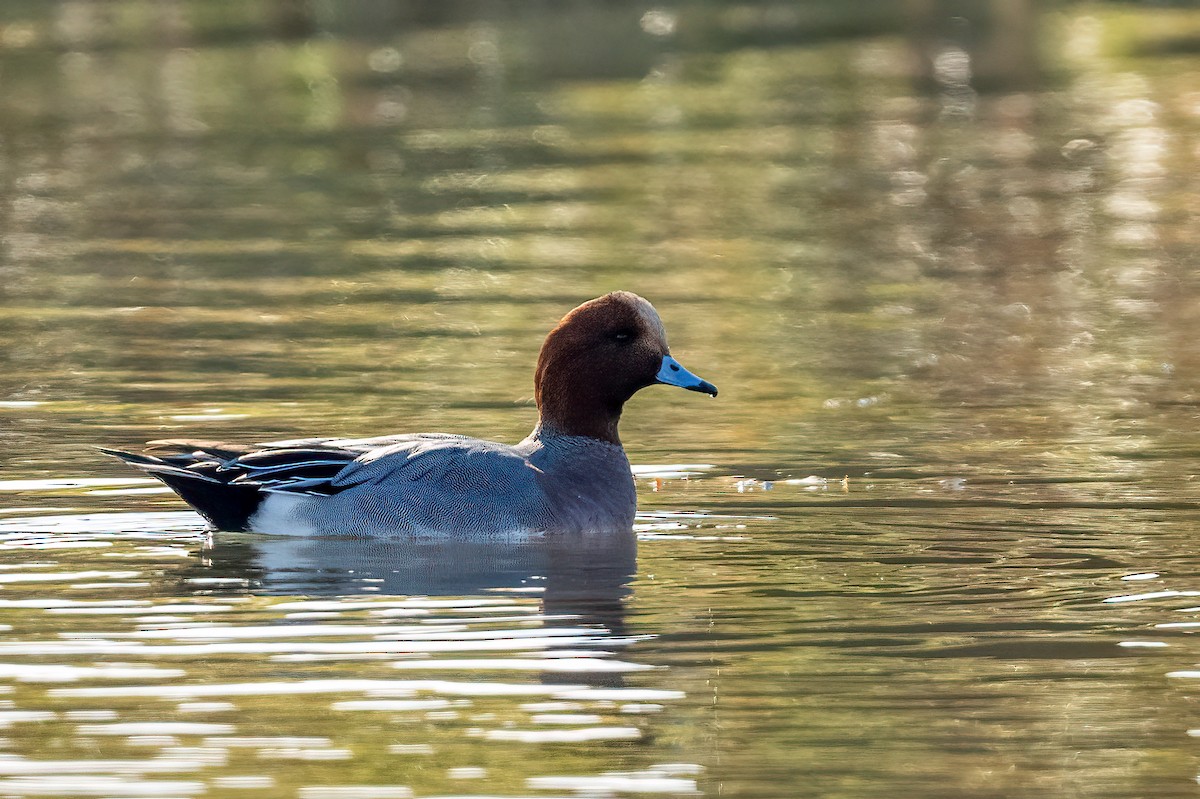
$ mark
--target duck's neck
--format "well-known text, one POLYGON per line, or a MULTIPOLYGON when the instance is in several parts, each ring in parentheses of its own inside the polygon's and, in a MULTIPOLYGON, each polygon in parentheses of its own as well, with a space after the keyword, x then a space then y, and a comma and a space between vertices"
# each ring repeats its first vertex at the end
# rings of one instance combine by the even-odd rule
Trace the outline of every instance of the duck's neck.
POLYGON ((544 404, 539 407, 539 420, 531 436, 542 438, 553 436, 575 436, 592 438, 621 447, 621 443, 618 433, 618 429, 622 408, 587 407, 587 405, 571 404, 570 409, 557 407, 553 404, 544 404))

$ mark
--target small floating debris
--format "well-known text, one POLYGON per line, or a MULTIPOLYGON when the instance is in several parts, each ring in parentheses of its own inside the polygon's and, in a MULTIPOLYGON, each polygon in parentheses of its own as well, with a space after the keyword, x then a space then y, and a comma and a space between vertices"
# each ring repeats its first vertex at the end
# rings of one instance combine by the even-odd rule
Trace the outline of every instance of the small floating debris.
POLYGON ((844 492, 849 492, 850 483, 848 475, 838 478, 827 478, 815 475, 810 475, 803 478, 793 478, 777 481, 781 485, 799 486, 810 491, 826 490, 831 486, 836 486, 844 492))
POLYGON ((887 395, 879 395, 875 396, 870 396, 854 398, 837 397, 826 399, 822 404, 825 409, 835 409, 849 407, 864 408, 868 408, 878 404, 886 399, 887 395))
POLYGON ((826 478, 813 475, 803 478, 798 478, 786 479, 778 482, 783 484, 792 485, 801 485, 824 486, 830 481, 826 478))

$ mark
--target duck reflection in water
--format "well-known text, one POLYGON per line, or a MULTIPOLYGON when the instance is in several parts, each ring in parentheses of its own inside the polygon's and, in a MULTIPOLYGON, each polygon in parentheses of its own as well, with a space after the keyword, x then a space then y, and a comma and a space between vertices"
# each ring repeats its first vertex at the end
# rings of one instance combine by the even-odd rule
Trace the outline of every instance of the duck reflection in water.
MULTIPOLYGON (((632 531, 620 536, 550 536, 517 541, 410 540, 353 537, 307 538, 249 535, 222 535, 211 538, 204 552, 204 568, 191 571, 187 576, 248 578, 258 593, 300 596, 333 596, 382 601, 389 597, 451 597, 464 599, 463 611, 468 614, 473 599, 482 607, 503 597, 541 599, 540 615, 530 614, 530 620, 540 620, 544 627, 593 628, 599 644, 610 648, 626 635, 625 604, 632 592, 630 584, 636 572, 636 538, 632 531)), ((580 682, 597 685, 618 685, 622 682, 616 673, 545 673, 545 682, 580 682)))

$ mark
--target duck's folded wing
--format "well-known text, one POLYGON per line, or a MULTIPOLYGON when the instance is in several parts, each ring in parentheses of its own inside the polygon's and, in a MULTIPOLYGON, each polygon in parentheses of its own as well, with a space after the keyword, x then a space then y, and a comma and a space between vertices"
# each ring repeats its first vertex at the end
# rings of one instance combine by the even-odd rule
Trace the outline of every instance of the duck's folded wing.
POLYGON ((369 451, 349 464, 330 481, 331 493, 369 485, 406 493, 429 493, 442 496, 472 494, 492 498, 525 485, 533 480, 535 471, 525 456, 508 445, 460 436, 435 436, 421 435, 369 451))
POLYGON ((316 440, 307 446, 283 446, 261 445, 250 447, 214 442, 186 440, 165 440, 148 443, 147 454, 141 455, 105 450, 148 472, 161 478, 172 472, 185 472, 193 476, 198 475, 223 484, 251 487, 261 490, 303 490, 323 486, 362 453, 355 450, 325 445, 316 440))
POLYGON ((407 434, 369 439, 301 439, 246 446, 199 440, 166 440, 150 442, 144 455, 105 450, 173 485, 167 478, 173 473, 178 477, 204 478, 222 484, 272 493, 278 492, 330 495, 360 484, 393 480, 412 482, 427 479, 432 472, 446 477, 461 468, 460 460, 489 442, 444 434, 407 434))

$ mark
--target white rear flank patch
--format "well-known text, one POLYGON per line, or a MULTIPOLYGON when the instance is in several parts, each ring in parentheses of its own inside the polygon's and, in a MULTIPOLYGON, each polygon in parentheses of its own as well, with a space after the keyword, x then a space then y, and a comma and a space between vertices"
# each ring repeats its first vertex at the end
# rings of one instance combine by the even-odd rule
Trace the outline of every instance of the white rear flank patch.
POLYGON ((303 515, 300 511, 304 505, 320 500, 312 496, 282 492, 268 492, 258 508, 247 524, 248 531, 272 535, 303 536, 319 535, 319 531, 303 520, 303 515))

